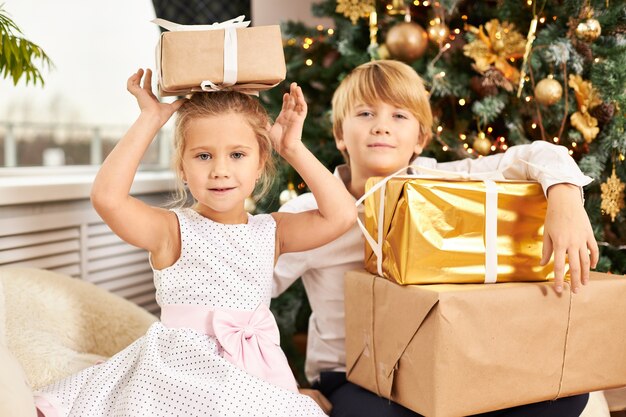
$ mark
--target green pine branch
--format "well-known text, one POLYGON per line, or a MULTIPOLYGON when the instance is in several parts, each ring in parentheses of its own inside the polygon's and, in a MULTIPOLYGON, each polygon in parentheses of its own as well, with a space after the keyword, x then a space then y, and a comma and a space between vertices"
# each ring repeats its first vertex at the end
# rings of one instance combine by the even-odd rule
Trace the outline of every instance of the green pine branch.
POLYGON ((21 79, 25 79, 26 84, 32 83, 34 85, 40 83, 43 87, 44 81, 40 68, 36 65, 37 61, 43 69, 46 65, 50 69, 53 65, 51 60, 41 47, 23 37, 23 34, 19 28, 8 15, 1 4, 0 7, 0 73, 4 79, 11 78, 15 86, 21 79))

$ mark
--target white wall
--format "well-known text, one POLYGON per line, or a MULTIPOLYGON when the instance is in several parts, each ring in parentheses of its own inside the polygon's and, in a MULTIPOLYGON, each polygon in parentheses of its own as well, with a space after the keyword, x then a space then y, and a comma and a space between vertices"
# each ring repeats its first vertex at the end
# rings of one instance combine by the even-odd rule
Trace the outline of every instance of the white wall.
POLYGON ((3 7, 22 30, 26 38, 40 45, 55 63, 53 71, 44 71, 45 87, 26 86, 22 80, 15 88, 10 80, 0 80, 0 121, 50 121, 98 124, 130 124, 138 114, 136 105, 132 96, 126 92, 126 80, 138 67, 154 67, 154 51, 159 32, 157 26, 149 22, 155 17, 151 0, 108 0, 104 1, 86 0, 6 0, 3 7))

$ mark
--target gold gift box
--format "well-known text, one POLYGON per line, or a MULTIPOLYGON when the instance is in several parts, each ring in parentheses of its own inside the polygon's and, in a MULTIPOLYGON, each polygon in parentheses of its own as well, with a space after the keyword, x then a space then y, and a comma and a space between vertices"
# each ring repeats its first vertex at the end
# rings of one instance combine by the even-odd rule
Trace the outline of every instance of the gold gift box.
POLYGON ((626 385, 626 301, 626 277, 591 272, 590 282, 574 295, 566 282, 563 294, 557 294, 551 282, 500 283, 491 285, 477 284, 400 285, 362 271, 349 271, 345 278, 346 359, 348 380, 427 417, 454 417, 480 413, 626 385))
MULTIPOLYGON (((536 182, 520 181, 493 181, 497 191, 497 207, 491 208, 498 218, 486 216, 486 182, 479 180, 460 180, 405 177, 393 177, 385 184, 384 215, 383 224, 379 226, 380 191, 376 191, 365 200, 365 229, 378 242, 378 227, 382 226, 381 252, 382 260, 378 270, 378 258, 369 243, 365 243, 365 268, 370 272, 401 284, 470 283, 493 282, 486 279, 486 257, 491 256, 491 275, 496 277, 498 282, 523 281, 541 281, 553 278, 553 263, 541 266, 544 220, 547 207, 547 202, 540 184, 536 182), (488 253, 486 226, 489 220, 498 229, 491 238, 493 243, 492 255, 488 253)), ((369 190, 382 178, 370 178, 365 187, 369 190)))
MULTIPOLYGON (((197 91, 202 91, 201 84, 208 80, 217 85, 224 81, 224 47, 225 29, 214 30, 193 30, 171 31, 162 33, 157 48, 157 66, 159 94, 163 96, 185 95, 197 91)), ((236 84, 229 89, 253 93, 271 88, 285 79, 286 69, 280 26, 274 25, 236 29, 237 47, 237 75, 236 84)))

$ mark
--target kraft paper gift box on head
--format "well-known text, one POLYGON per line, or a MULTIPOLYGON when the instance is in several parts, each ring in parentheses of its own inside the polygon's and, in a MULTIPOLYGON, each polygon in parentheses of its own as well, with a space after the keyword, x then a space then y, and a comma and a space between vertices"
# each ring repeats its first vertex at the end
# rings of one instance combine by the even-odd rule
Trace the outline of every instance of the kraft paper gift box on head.
POLYGON ((249 21, 243 21, 244 16, 229 21, 210 25, 180 25, 161 19, 152 21, 169 31, 162 33, 157 46, 157 66, 158 88, 160 96, 180 96, 200 91, 234 90, 254 94, 273 87, 285 79, 286 71, 282 40, 279 26, 248 27, 249 21))
POLYGON ((427 417, 458 417, 626 385, 626 277, 592 272, 590 282, 577 294, 572 294, 567 284, 562 295, 555 293, 552 282, 476 284, 399 285, 361 270, 346 273, 345 283, 346 363, 348 380, 427 417))
POLYGON ((395 176, 384 178, 372 178, 366 183, 365 206, 365 225, 362 229, 367 241, 365 248, 365 268, 370 272, 402 284, 463 283, 526 281, 543 281, 553 278, 553 263, 539 266, 542 255, 543 227, 547 204, 541 185, 536 182, 483 179, 469 180, 449 178, 431 178, 417 175, 395 176))

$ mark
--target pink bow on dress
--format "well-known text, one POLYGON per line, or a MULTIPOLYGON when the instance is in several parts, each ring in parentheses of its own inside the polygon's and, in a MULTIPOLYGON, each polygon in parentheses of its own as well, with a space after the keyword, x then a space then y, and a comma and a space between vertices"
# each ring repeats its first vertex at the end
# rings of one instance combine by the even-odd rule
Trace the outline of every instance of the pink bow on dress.
POLYGON ((254 376, 294 392, 298 392, 296 383, 286 358, 280 346, 280 336, 274 316, 266 305, 261 304, 255 311, 218 310, 214 312, 212 325, 215 335, 225 351, 224 357, 232 363, 254 376))

